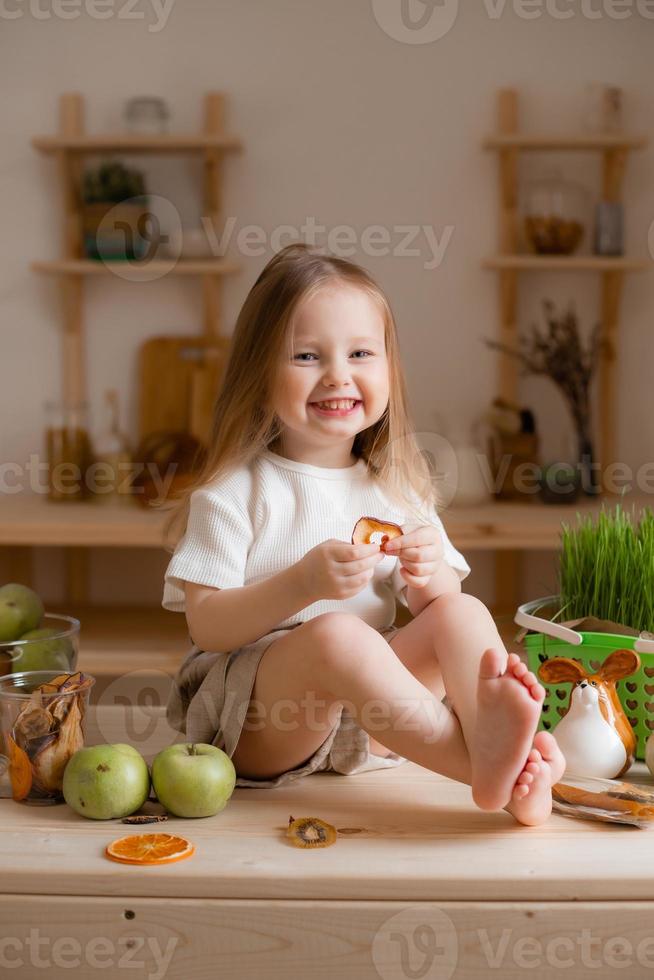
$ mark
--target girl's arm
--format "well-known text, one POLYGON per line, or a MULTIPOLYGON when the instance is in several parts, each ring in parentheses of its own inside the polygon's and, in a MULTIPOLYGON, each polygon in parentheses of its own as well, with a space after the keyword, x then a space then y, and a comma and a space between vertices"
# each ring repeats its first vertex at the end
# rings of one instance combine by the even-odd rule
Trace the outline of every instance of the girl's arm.
POLYGON ((214 652, 225 652, 236 649, 265 635, 279 623, 294 615, 313 601, 306 591, 304 579, 298 563, 258 583, 234 588, 218 589, 189 582, 184 583, 186 602, 186 617, 192 641, 201 649, 214 652))

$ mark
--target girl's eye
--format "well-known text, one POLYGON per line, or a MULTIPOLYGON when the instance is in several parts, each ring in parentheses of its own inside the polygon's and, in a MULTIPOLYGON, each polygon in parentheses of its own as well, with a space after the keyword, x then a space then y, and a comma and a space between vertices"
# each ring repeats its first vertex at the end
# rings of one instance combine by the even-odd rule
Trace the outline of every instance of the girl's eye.
MULTIPOLYGON (((293 356, 295 360, 300 360, 305 361, 311 359, 317 358, 317 355, 311 352, 301 352, 293 356)), ((367 359, 367 357, 372 356, 372 352, 365 350, 359 350, 354 352, 351 356, 356 357, 356 359, 367 359), (359 357, 356 355, 365 355, 365 357, 359 357)))

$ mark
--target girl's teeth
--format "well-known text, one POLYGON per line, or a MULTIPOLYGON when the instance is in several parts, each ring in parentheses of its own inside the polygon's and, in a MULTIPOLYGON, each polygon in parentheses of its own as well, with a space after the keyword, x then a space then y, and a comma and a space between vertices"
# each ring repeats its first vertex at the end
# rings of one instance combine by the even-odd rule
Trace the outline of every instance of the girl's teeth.
POLYGON ((356 403, 356 400, 341 400, 334 402, 320 402, 316 403, 321 409, 330 410, 340 410, 353 408, 356 403))

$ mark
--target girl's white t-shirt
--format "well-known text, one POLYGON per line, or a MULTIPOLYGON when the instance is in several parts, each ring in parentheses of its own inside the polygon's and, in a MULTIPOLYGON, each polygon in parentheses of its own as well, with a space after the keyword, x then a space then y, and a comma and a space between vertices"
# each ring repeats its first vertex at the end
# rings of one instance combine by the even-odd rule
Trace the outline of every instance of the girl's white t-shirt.
MULTIPOLYGON (((170 611, 185 611, 184 580, 224 590, 260 582, 300 561, 309 550, 330 538, 350 542, 355 522, 364 515, 399 524, 405 532, 418 525, 414 517, 389 500, 362 458, 347 468, 325 468, 291 460, 265 450, 249 464, 234 469, 227 475, 192 494, 187 529, 178 544, 166 570, 162 606, 170 611)), ((325 599, 313 603, 277 625, 281 629, 328 612, 343 611, 355 614, 373 628, 386 629, 395 620, 395 596, 406 605, 404 582, 397 557, 386 555, 376 566, 372 579, 360 593, 347 599, 325 599)), ((453 547, 435 510, 428 515, 442 536, 445 561, 456 570, 462 580, 471 570, 463 556, 453 547)))

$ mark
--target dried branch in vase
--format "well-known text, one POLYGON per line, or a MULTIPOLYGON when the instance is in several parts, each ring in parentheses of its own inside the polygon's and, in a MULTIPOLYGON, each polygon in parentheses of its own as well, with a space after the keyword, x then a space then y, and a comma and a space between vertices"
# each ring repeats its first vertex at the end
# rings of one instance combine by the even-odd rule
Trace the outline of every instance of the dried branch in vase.
POLYGON ((559 388, 569 407, 575 426, 579 443, 579 453, 583 468, 590 468, 590 485, 584 488, 591 494, 597 491, 592 465, 592 451, 590 389, 605 343, 601 335, 601 324, 595 325, 586 346, 582 345, 576 313, 571 309, 559 316, 552 302, 546 299, 543 304, 547 329, 543 330, 536 325, 532 326, 530 335, 519 338, 518 347, 513 347, 491 339, 486 340, 487 346, 514 358, 520 362, 523 375, 539 375, 547 377, 559 388))

